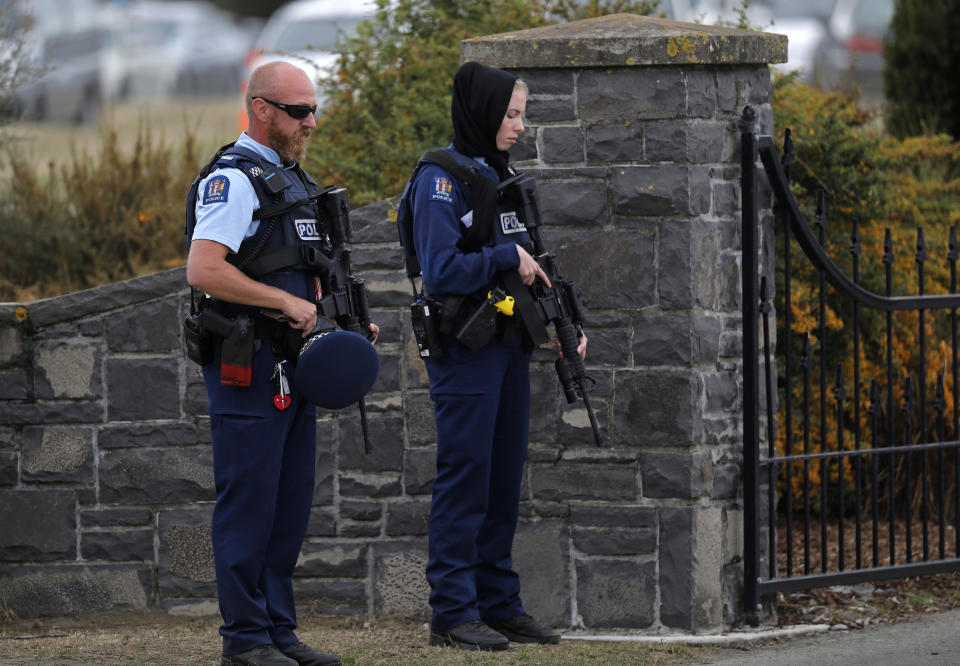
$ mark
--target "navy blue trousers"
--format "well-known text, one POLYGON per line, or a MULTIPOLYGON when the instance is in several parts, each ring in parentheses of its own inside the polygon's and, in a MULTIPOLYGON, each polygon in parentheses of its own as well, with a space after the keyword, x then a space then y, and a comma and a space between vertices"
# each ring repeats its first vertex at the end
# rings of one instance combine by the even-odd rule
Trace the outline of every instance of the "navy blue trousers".
POLYGON ((523 613, 518 575, 513 571, 511 551, 517 522, 520 493, 529 429, 529 356, 519 343, 507 346, 495 341, 475 353, 453 341, 446 341, 444 358, 426 361, 435 408, 438 441, 437 466, 429 524, 429 557, 426 572, 431 589, 432 625, 435 630, 445 630, 473 620, 509 619, 523 613))
POLYGON ((282 648, 299 641, 293 631, 297 626, 292 584, 292 575, 307 528, 314 491, 316 428, 316 408, 297 393, 291 376, 292 403, 284 412, 274 408, 272 375, 275 358, 266 342, 256 354, 250 388, 223 387, 219 382, 219 367, 213 364, 203 367, 210 407, 214 470, 217 499, 213 514, 212 533, 219 605, 222 617, 223 655, 230 655, 270 643, 282 648))

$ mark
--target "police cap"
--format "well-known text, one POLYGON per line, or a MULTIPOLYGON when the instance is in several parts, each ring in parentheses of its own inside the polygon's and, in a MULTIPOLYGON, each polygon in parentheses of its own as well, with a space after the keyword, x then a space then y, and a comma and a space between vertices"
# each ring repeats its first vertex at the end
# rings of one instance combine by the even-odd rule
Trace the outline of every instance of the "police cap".
POLYGON ((325 409, 341 409, 359 401, 372 387, 377 378, 379 370, 379 357, 373 345, 360 334, 341 330, 330 330, 313 334, 305 340, 299 354, 294 377, 297 389, 311 402, 325 409))

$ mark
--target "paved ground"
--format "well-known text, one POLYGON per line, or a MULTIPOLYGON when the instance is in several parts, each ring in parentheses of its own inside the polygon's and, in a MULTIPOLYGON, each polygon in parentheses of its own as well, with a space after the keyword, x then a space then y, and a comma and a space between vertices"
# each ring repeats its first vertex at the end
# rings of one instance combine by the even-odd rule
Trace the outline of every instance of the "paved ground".
POLYGON ((839 664, 846 666, 880 666, 895 665, 952 666, 960 664, 960 609, 922 615, 917 620, 903 623, 873 625, 856 631, 832 631, 805 638, 799 638, 748 650, 731 648, 718 650, 709 663, 721 666, 816 666, 839 664))

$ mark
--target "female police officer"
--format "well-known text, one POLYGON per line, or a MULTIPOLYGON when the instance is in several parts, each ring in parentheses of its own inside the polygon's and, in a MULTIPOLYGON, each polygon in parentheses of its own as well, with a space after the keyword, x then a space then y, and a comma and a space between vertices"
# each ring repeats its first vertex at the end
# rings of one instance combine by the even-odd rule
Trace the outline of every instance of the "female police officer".
MULTIPOLYGON (((475 351, 445 335, 442 356, 425 359, 437 422, 438 452, 429 527, 429 558, 426 574, 431 587, 430 601, 433 611, 430 644, 485 650, 505 650, 510 642, 558 643, 560 634, 526 615, 520 600, 518 575, 512 570, 511 548, 517 521, 522 473, 526 455, 529 418, 529 348, 515 327, 499 327, 511 331, 475 351)), ((473 168, 481 178, 473 178, 473 187, 436 163, 421 162, 406 192, 413 215, 413 240, 427 291, 450 319, 452 303, 460 302, 467 311, 499 283, 497 273, 517 271, 527 287, 538 278, 549 284, 546 274, 521 244, 530 239, 514 214, 498 204, 496 184, 509 176, 508 150, 522 134, 527 86, 509 73, 472 62, 464 64, 455 75, 452 102, 454 144, 446 149, 459 165, 473 168)), ((582 337, 577 353, 585 353, 586 338, 582 337)))

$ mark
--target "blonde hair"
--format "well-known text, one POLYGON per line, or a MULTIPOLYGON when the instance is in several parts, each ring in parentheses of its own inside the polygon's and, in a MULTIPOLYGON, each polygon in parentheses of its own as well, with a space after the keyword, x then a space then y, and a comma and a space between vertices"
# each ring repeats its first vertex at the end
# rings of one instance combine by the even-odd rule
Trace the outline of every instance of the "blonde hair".
POLYGON ((514 91, 522 92, 525 96, 529 96, 529 89, 527 83, 521 79, 517 78, 515 82, 514 87, 514 91))

